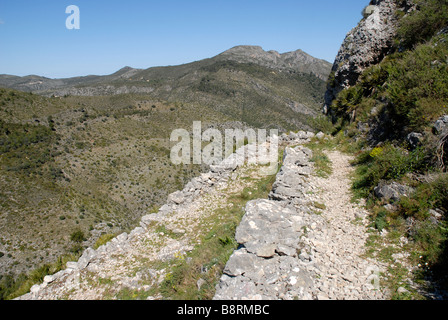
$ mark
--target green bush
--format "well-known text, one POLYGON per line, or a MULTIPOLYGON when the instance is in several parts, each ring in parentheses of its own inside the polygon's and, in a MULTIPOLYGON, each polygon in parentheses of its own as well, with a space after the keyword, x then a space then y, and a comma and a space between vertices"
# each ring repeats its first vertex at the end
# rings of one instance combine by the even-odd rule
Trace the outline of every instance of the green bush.
POLYGON ((398 34, 399 45, 405 48, 411 48, 418 44, 428 40, 444 27, 448 25, 448 0, 414 0, 417 5, 417 10, 402 18, 399 23, 398 34))
POLYGON ((387 85, 384 94, 390 102, 389 109, 392 120, 399 130, 407 126, 412 130, 421 130, 428 124, 443 113, 448 97, 448 66, 446 62, 446 57, 448 54, 448 46, 445 42, 439 45, 427 44, 418 46, 415 50, 407 52, 402 55, 400 59, 395 59, 392 63, 388 63, 383 67, 387 70, 388 76, 387 85))
POLYGON ((423 149, 419 148, 411 152, 402 148, 396 147, 389 143, 383 147, 379 147, 372 150, 365 151, 358 155, 353 164, 357 165, 356 172, 356 178, 352 186, 357 195, 367 197, 379 183, 382 180, 397 180, 403 177, 406 173, 420 171, 425 171, 427 167, 427 156, 423 149))
POLYGON ((345 120, 353 120, 352 113, 357 110, 359 105, 361 102, 364 95, 363 89, 361 85, 356 85, 351 87, 340 92, 336 99, 334 101, 331 107, 335 112, 338 117, 342 117, 345 120))
POLYGON ((429 216, 429 210, 438 208, 440 209, 447 210, 448 206, 448 174, 445 173, 440 175, 436 180, 430 183, 423 183, 418 186, 415 193, 412 197, 403 197, 399 203, 399 213, 404 216, 411 216, 421 220, 423 220, 429 216))
POLYGON ((104 234, 100 236, 93 247, 94 249, 98 249, 100 246, 104 245, 110 241, 117 236, 114 234, 104 234))
POLYGON ((387 210, 383 209, 381 209, 377 214, 375 220, 375 228, 380 232, 387 227, 388 223, 387 222, 386 216, 387 218, 387 210))
MULTIPOLYGON (((1 161, 7 171, 21 172, 28 174, 34 172, 42 173, 41 167, 48 163, 53 163, 53 158, 57 153, 54 146, 60 138, 49 127, 38 125, 7 123, 0 119, 0 149, 1 161)), ((47 172, 51 175, 59 176, 59 171, 52 166, 47 172)))
POLYGON ((84 241, 85 241, 85 236, 83 231, 79 229, 71 233, 70 240, 76 243, 80 243, 84 241))
POLYGON ((446 245, 447 237, 447 232, 436 225, 429 220, 425 220, 425 221, 418 223, 414 230, 412 237, 415 242, 423 254, 422 256, 423 260, 422 262, 426 262, 431 265, 438 264, 447 259, 442 254, 446 245))

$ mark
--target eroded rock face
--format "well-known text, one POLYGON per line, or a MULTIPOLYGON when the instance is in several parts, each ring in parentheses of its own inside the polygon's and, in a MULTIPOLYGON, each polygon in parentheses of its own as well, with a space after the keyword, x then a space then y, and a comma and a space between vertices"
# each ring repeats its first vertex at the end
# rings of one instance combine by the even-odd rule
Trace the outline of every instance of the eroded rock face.
POLYGON ((396 0, 372 0, 369 5, 372 6, 372 13, 365 18, 361 20, 359 24, 348 33, 335 59, 330 76, 325 97, 324 113, 328 113, 332 102, 340 91, 356 84, 361 73, 367 68, 382 61, 384 57, 391 53, 392 44, 397 31, 398 16, 396 14, 397 10, 408 12, 411 7, 410 1, 401 1, 398 5, 396 0))

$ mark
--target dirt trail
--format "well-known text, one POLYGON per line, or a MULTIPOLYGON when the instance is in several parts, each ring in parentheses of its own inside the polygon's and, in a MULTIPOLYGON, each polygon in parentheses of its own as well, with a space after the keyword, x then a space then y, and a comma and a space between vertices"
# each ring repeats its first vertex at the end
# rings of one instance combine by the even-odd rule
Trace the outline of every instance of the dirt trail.
POLYGON ((362 207, 362 203, 356 204, 351 201, 350 184, 351 186, 350 175, 353 169, 350 165, 350 157, 337 151, 332 151, 326 153, 332 163, 333 173, 327 178, 316 177, 309 183, 318 191, 315 195, 315 200, 325 205, 322 216, 327 222, 324 226, 318 226, 310 242, 314 250, 314 257, 316 265, 320 268, 317 284, 320 292, 317 296, 321 299, 387 299, 386 294, 380 290, 379 281, 380 272, 384 271, 385 266, 374 260, 363 257, 365 250, 365 244, 368 237, 367 228, 367 220, 368 212, 362 207))

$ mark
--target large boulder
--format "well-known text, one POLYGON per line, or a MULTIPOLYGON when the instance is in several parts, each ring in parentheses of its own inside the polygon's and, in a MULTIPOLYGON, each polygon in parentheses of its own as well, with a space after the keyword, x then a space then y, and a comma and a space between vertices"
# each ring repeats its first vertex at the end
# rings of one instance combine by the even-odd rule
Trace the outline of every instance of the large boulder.
POLYGON ((448 115, 445 115, 441 117, 434 123, 433 130, 434 134, 438 135, 447 134, 448 132, 448 115))
POLYGON ((393 182, 389 184, 381 184, 377 186, 374 190, 374 193, 377 198, 387 200, 397 201, 401 199, 401 197, 410 195, 414 190, 414 189, 408 186, 403 185, 396 182, 393 182))

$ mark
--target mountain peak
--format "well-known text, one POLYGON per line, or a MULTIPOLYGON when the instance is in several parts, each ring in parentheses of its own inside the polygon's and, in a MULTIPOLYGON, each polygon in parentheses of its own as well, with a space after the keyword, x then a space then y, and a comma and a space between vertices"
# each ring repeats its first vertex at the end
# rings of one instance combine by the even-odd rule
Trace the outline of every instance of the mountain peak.
POLYGON ((235 61, 241 63, 254 63, 277 70, 287 70, 305 73, 311 73, 324 80, 326 80, 331 70, 331 64, 323 60, 315 58, 301 50, 300 49, 293 51, 280 54, 280 53, 274 50, 266 51, 261 46, 243 45, 238 45, 224 52, 217 56, 218 59, 235 61))

